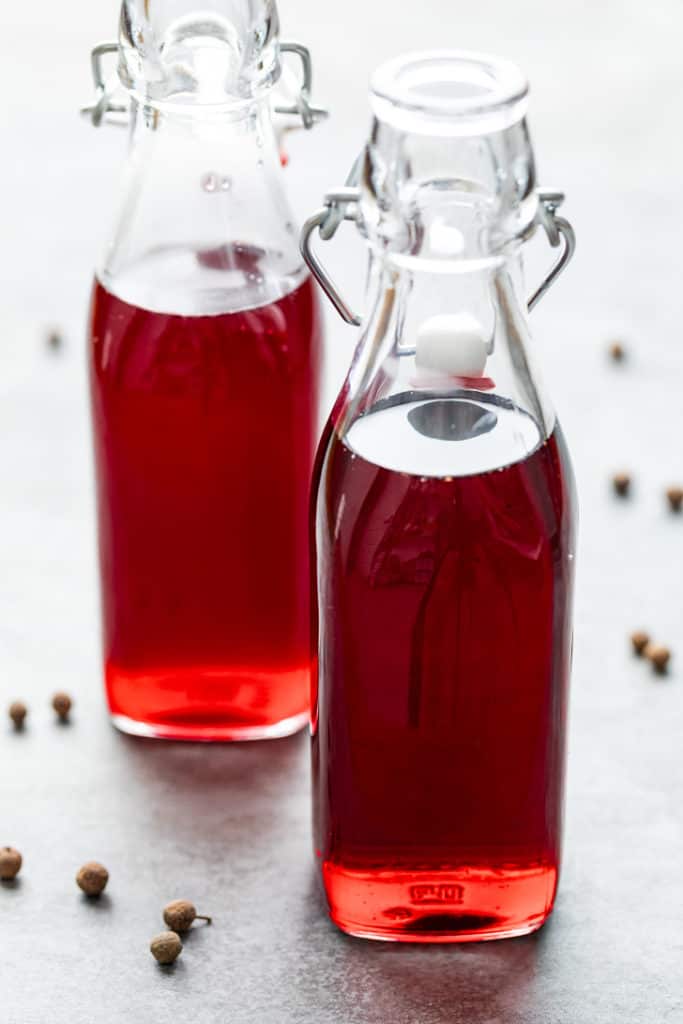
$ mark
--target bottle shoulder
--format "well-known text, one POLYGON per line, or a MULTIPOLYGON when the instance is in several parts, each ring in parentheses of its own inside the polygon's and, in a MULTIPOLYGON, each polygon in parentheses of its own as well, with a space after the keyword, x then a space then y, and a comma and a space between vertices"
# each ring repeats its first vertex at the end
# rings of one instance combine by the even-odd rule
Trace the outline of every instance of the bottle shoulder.
POLYGON ((183 315, 198 315, 240 311, 277 301, 297 288, 307 275, 298 247, 298 227, 290 210, 274 132, 265 110, 228 126, 200 119, 161 118, 158 126, 138 111, 129 154, 114 209, 113 224, 107 247, 97 267, 97 276, 107 290, 129 303, 152 311, 183 315))
POLYGON ((308 271, 296 253, 239 242, 200 246, 159 246, 122 266, 104 263, 97 272, 97 278, 106 290, 128 304, 154 312, 187 316, 207 316, 233 312, 243 312, 278 302, 298 289, 308 277, 308 271))

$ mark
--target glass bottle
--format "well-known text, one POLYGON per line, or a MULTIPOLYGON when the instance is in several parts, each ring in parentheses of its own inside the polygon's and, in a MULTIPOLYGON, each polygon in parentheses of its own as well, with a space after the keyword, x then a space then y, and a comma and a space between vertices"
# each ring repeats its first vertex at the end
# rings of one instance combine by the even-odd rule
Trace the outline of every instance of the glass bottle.
POLYGON ((552 244, 563 246, 561 258, 532 301, 536 301, 573 252, 573 231, 556 213, 561 195, 537 192, 533 156, 525 119, 528 86, 517 69, 503 61, 451 51, 404 56, 379 70, 372 81, 372 132, 357 169, 361 186, 329 194, 326 208, 307 222, 302 248, 345 318, 357 323, 310 248, 315 227, 328 239, 343 217, 356 220, 371 250, 367 307, 357 353, 320 448, 317 471, 317 682, 313 713, 314 828, 316 852, 331 917, 342 930, 358 936, 416 942, 463 941, 522 935, 541 926, 553 907, 560 865, 567 702, 571 652, 576 507, 572 473, 562 433, 531 362, 520 244, 542 223, 552 244))
POLYGON ((286 735, 308 723, 310 703, 310 631, 307 509, 318 419, 321 360, 321 318, 313 282, 298 251, 298 234, 287 202, 272 116, 272 89, 281 74, 281 51, 294 50, 304 61, 305 83, 296 106, 309 126, 318 114, 307 101, 310 72, 305 49, 279 43, 277 10, 273 0, 218 0, 198 6, 190 0, 123 0, 119 46, 101 46, 93 55, 98 100, 90 112, 95 123, 130 106, 131 145, 122 200, 112 238, 97 272, 91 307, 89 354, 98 502, 106 689, 112 720, 123 732, 184 740, 237 740, 286 735), (130 99, 118 106, 103 83, 102 60, 109 51, 118 51, 118 78, 130 99))

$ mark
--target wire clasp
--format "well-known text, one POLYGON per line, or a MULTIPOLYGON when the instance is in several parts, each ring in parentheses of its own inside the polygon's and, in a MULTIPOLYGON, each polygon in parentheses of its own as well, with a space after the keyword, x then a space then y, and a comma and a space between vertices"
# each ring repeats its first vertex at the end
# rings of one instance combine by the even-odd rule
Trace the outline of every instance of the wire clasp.
POLYGON ((118 103, 113 101, 113 96, 118 86, 113 84, 113 79, 106 79, 103 64, 104 58, 114 54, 118 55, 119 47, 118 43, 103 43, 98 45, 91 51, 91 66, 93 81, 95 88, 95 94, 93 103, 81 109, 81 114, 90 119, 93 126, 99 127, 105 122, 123 125, 128 124, 129 103, 118 103))
POLYGON ((309 130, 319 121, 327 118, 329 112, 324 108, 314 106, 311 102, 311 93, 313 77, 313 68, 311 55, 308 48, 298 43, 280 43, 280 53, 291 53, 298 57, 302 66, 302 79, 297 96, 291 105, 274 105, 275 113, 283 115, 300 115, 304 129, 309 130))
MULTIPOLYGON (((327 193, 324 199, 324 207, 311 216, 305 223, 302 230, 300 245, 302 256, 316 279, 343 320, 350 325, 359 326, 362 320, 349 306, 313 249, 312 239, 316 229, 324 241, 332 240, 343 220, 359 221, 360 190, 357 185, 362 158, 361 155, 354 165, 345 187, 327 193)), ((532 229, 537 226, 542 226, 552 248, 562 247, 558 258, 540 285, 528 300, 528 310, 532 311, 574 256, 576 245, 575 231, 569 221, 557 215, 557 211, 564 201, 564 193, 552 190, 537 189, 538 209, 532 229)))
MULTIPOLYGON (((99 127, 106 122, 125 126, 129 120, 129 102, 115 101, 114 97, 120 86, 118 79, 106 77, 104 67, 105 58, 119 53, 119 45, 115 43, 103 43, 96 46, 91 52, 91 68, 95 92, 94 101, 80 110, 83 115, 91 120, 92 126, 99 127)), ((310 130, 314 125, 328 116, 328 111, 324 108, 315 106, 311 101, 313 70, 310 52, 306 47, 298 43, 281 43, 279 49, 281 53, 291 53, 298 57, 302 66, 302 77, 296 96, 291 104, 275 105, 273 109, 278 114, 299 116, 305 129, 310 130)))

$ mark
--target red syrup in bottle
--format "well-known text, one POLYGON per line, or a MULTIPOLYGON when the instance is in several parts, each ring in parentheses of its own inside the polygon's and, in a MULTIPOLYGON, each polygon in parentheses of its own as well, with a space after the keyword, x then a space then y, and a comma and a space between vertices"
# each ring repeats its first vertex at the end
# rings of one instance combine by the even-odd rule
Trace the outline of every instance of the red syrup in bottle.
MULTIPOLYGON (((561 843, 567 694, 570 664, 575 502, 573 479, 559 426, 524 459, 489 471, 454 477, 423 476, 386 468, 366 459, 329 429, 318 508, 317 555, 319 562, 320 660, 313 718, 314 821, 316 849, 331 917, 343 930, 358 936, 418 942, 466 941, 519 935, 540 928, 552 909, 557 886, 561 843)), ((494 409, 497 399, 477 394, 477 403, 494 409)), ((375 418, 372 411, 357 422, 367 428, 375 418)), ((406 399, 377 403, 388 408, 406 399)))
MULTIPOLYGON (((216 315, 181 316, 149 311, 121 300, 96 281, 91 312, 90 361, 97 480, 106 690, 113 720, 126 731, 168 738, 209 740, 258 738, 289 734, 309 721, 310 694, 308 503, 317 427, 321 349, 321 319, 313 283, 309 279, 271 305, 216 315)), ((218 250, 199 255, 202 264, 217 270, 235 254, 218 250)))

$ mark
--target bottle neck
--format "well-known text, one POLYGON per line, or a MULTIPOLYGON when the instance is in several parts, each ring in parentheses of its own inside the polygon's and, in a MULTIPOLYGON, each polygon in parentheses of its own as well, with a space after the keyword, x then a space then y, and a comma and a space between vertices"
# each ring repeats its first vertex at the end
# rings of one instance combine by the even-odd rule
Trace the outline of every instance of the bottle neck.
POLYGON ((212 0, 199 5, 193 0, 122 0, 120 25, 119 76, 124 85, 133 95, 154 102, 173 102, 189 106, 232 103, 237 99, 249 99, 268 91, 278 79, 281 71, 279 55, 279 20, 275 0, 212 0))
MULTIPOLYGON (((358 419, 389 398, 414 394, 426 397, 461 392, 481 395, 518 409, 531 419, 540 441, 550 436, 556 421, 530 354, 530 334, 520 246, 512 246, 494 261, 462 260, 435 271, 433 264, 414 261, 408 264, 371 249, 364 326, 337 416, 336 429, 343 438, 358 419)), ((520 445, 527 445, 528 438, 520 436, 520 445)))
POLYGON ((286 199, 278 149, 267 98, 228 108, 133 105, 130 151, 117 227, 99 272, 103 284, 125 301, 159 312, 199 315, 247 309, 277 301, 300 283, 303 273, 296 232, 286 199))
POLYGON ((206 104, 176 104, 171 101, 159 103, 146 103, 131 97, 131 138, 133 143, 148 134, 158 137, 160 132, 167 136, 183 136, 187 138, 196 138, 204 142, 216 142, 230 138, 263 137, 273 133, 271 110, 269 96, 222 105, 206 104))
POLYGON ((412 133, 375 119, 366 151, 361 180, 360 221, 369 243, 408 265, 412 259, 444 265, 453 262, 494 260, 510 246, 514 246, 531 230, 537 214, 536 173, 526 121, 519 121, 482 137, 475 134, 453 138, 412 133))

